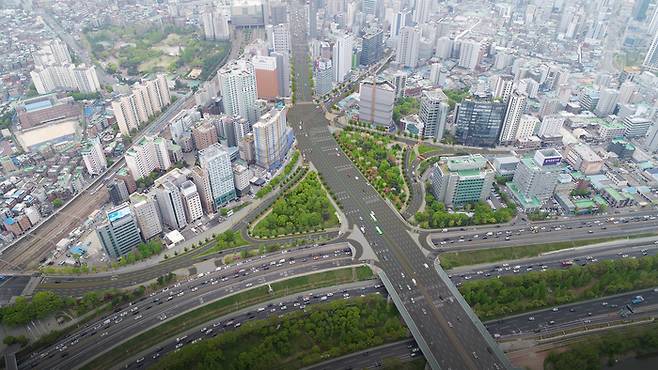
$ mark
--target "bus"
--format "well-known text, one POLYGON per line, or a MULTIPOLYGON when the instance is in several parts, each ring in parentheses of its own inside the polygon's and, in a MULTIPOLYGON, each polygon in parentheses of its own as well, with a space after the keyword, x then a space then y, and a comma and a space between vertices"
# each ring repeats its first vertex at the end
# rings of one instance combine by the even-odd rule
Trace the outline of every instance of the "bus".
POLYGON ((375 223, 377 222, 377 220, 374 214, 375 213, 371 211, 370 216, 375 223))
POLYGON ((375 227, 378 234, 381 235, 383 234, 382 230, 378 227, 380 226, 377 226, 375 227))

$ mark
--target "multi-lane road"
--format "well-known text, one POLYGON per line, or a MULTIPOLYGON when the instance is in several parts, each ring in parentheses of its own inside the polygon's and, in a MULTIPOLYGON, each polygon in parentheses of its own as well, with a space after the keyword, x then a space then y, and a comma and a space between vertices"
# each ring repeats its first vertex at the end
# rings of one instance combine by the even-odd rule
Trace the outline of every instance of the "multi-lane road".
POLYGON ((33 354, 31 358, 21 361, 21 368, 35 367, 41 369, 69 369, 78 367, 107 351, 127 339, 178 315, 203 305, 243 290, 300 275, 329 269, 356 265, 349 248, 341 246, 329 246, 325 247, 300 249, 286 253, 274 253, 223 267, 202 276, 194 277, 166 288, 131 305, 127 308, 110 316, 86 325, 83 329, 42 351, 33 354))
POLYGON ((409 313, 419 344, 432 368, 474 369, 499 369, 512 367, 492 339, 467 305, 462 305, 455 287, 432 268, 432 261, 425 257, 417 243, 410 235, 400 217, 379 195, 368 183, 344 154, 339 156, 338 145, 328 129, 328 124, 321 109, 312 103, 310 94, 303 81, 309 79, 305 68, 308 52, 306 38, 306 15, 302 7, 291 8, 292 54, 299 88, 298 95, 299 102, 288 112, 288 119, 295 131, 299 146, 305 158, 309 159, 343 205, 343 211, 352 227, 364 227, 366 241, 374 250, 379 260, 377 264, 385 273, 392 285, 392 295, 399 297, 403 310, 409 313), (371 211, 375 213, 382 234, 378 234, 370 216, 371 211))

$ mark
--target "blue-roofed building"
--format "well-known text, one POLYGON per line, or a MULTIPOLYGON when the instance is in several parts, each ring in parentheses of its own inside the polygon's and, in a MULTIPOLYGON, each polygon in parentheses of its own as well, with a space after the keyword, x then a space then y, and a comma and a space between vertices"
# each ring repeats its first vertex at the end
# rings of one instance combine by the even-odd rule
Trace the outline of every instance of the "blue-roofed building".
POLYGON ((142 241, 139 228, 135 217, 132 212, 128 203, 123 204, 114 208, 107 212, 107 221, 97 228, 97 234, 101 243, 109 256, 116 259, 128 253, 142 241))

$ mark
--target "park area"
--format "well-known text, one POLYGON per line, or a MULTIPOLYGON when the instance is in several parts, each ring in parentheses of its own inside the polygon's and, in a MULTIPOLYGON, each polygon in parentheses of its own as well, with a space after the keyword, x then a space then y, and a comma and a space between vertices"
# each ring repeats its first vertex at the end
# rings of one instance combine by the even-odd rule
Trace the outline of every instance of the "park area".
POLYGON ((202 40, 198 33, 191 27, 181 27, 156 25, 146 28, 135 26, 121 27, 111 26, 104 28, 85 31, 85 38, 94 58, 110 73, 118 73, 124 76, 137 76, 144 73, 163 72, 174 73, 185 76, 195 69, 202 69, 198 79, 204 80, 217 69, 220 63, 229 52, 231 45, 227 42, 221 42, 202 40))
POLYGON ((399 211, 406 202, 408 195, 407 186, 401 172, 402 147, 387 136, 379 134, 356 131, 352 130, 348 127, 336 135, 336 139, 343 150, 379 193, 393 204, 399 211))

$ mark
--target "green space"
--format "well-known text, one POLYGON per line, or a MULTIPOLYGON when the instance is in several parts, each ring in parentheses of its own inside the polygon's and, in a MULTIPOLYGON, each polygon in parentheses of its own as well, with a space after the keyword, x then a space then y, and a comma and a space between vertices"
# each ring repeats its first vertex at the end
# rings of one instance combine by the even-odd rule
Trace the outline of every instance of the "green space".
POLYGON ((464 282, 459 289, 465 299, 483 321, 533 310, 626 292, 658 286, 658 256, 647 256, 636 259, 609 260, 583 266, 575 266, 562 270, 550 270, 543 272, 534 272, 517 275, 509 275, 496 279, 487 279, 464 282))
POLYGON ((101 98, 101 96, 100 92, 91 93, 73 92, 69 94, 75 101, 86 100, 97 100, 101 98))
POLYGON ((405 97, 398 100, 394 106, 393 111, 393 120, 398 124, 400 123, 400 119, 405 116, 418 113, 420 105, 420 103, 418 99, 411 97, 405 97))
POLYGON ((478 225, 502 223, 510 221, 515 216, 515 209, 507 207, 494 210, 485 202, 480 201, 474 204, 466 204, 463 209, 467 212, 473 212, 472 217, 465 213, 451 213, 447 211, 445 205, 437 200, 431 193, 427 192, 425 209, 415 213, 414 218, 415 222, 422 228, 428 228, 432 229, 463 226, 470 225, 478 225))
POLYGON ((300 154, 299 150, 295 150, 288 164, 284 168, 283 172, 271 179, 267 184, 257 191, 256 198, 259 199, 263 197, 268 194, 280 185, 285 178, 291 173, 297 163, 299 159, 300 154))
POLYGON ((197 78, 204 80, 217 69, 220 63, 227 55, 230 49, 230 43, 204 40, 193 27, 183 27, 154 25, 150 27, 128 26, 123 27, 111 26, 99 29, 87 30, 85 36, 94 57, 98 61, 110 61, 105 68, 110 74, 119 71, 132 76, 137 76, 143 73, 160 72, 167 72, 185 75, 193 68, 201 68, 203 73, 197 78))
POLYGON ((176 353, 165 356, 158 364, 160 369, 217 368, 250 369, 296 369, 332 358, 408 337, 408 331, 402 323, 394 305, 381 296, 372 295, 347 301, 337 300, 327 304, 308 307, 305 312, 298 311, 285 315, 247 323, 239 329, 193 345, 186 346, 176 353))
POLYGON ((605 242, 623 239, 632 239, 656 235, 653 233, 646 233, 633 235, 626 237, 613 237, 592 239, 574 240, 559 242, 540 244, 536 244, 476 250, 460 252, 453 252, 441 253, 440 258, 441 264, 444 269, 449 269, 461 266, 465 266, 502 261, 519 259, 538 256, 543 253, 605 242))
POLYGON ((423 174, 432 165, 440 160, 440 157, 436 156, 438 157, 435 157, 429 158, 421 162, 418 167, 419 169, 418 174, 419 172, 419 176, 423 174))
POLYGON ((205 305, 189 312, 164 322, 160 325, 130 339, 98 357, 83 367, 83 369, 106 369, 116 365, 116 358, 128 358, 184 331, 229 313, 270 300, 310 290, 358 281, 359 278, 368 279, 372 278, 372 271, 368 274, 365 270, 371 271, 368 267, 362 266, 316 273, 309 275, 297 277, 271 284, 273 291, 269 292, 266 286, 259 287, 247 290, 205 305))
POLYGON ((274 237, 284 235, 314 232, 328 229, 339 225, 339 221, 336 215, 336 210, 331 203, 325 190, 319 180, 316 172, 309 172, 304 179, 293 188, 280 196, 274 203, 270 212, 253 227, 251 234, 256 237, 274 237))
POLYGON ((244 239, 240 233, 232 230, 228 230, 216 236, 215 237, 215 244, 202 254, 204 255, 213 254, 224 250, 238 247, 243 246, 249 244, 244 239))
POLYGON ((424 154, 432 151, 436 151, 439 150, 435 147, 426 144, 422 144, 418 147, 418 151, 420 155, 424 155, 424 154))
POLYGON ((349 127, 334 136, 343 150, 379 193, 393 204, 398 210, 407 202, 406 184, 400 168, 402 153, 402 147, 388 136, 375 133, 362 132, 353 130, 349 127))
POLYGON ((442 90, 449 99, 450 110, 454 108, 455 104, 462 102, 466 97, 470 96, 470 94, 469 89, 465 88, 460 90, 456 89, 450 89, 442 90))
POLYGON ((635 67, 640 66, 643 62, 646 54, 646 50, 631 50, 633 51, 622 52, 616 53, 613 58, 615 64, 620 68, 631 67, 635 67))
MULTIPOLYGON (((646 326, 618 329, 597 335, 589 335, 586 340, 580 341, 569 346, 567 350, 560 352, 552 352, 544 359, 544 369, 549 370, 594 370, 603 369, 605 364, 612 366, 620 359, 634 357, 640 359, 645 356, 654 356, 658 351, 658 324, 653 323, 646 326)), ((623 366, 619 368, 630 368, 623 366)))

